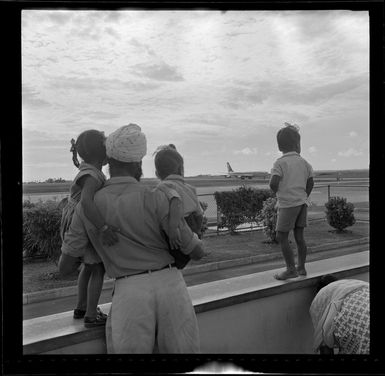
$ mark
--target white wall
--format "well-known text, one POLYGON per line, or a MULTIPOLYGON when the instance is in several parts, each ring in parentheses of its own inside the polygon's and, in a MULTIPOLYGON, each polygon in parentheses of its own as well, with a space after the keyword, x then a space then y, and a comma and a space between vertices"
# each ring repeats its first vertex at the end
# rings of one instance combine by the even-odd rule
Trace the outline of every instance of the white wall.
MULTIPOLYGON (((311 302, 314 297, 314 286, 291 290, 275 295, 271 295, 250 301, 208 311, 196 314, 200 331, 202 353, 238 354, 312 354, 312 340, 313 330, 310 317, 308 312, 311 302)), ((97 354, 106 352, 105 339, 101 338, 46 352, 46 354, 97 354)), ((352 278, 369 281, 369 273, 348 276, 352 278)))
MULTIPOLYGON (((238 353, 249 354, 312 354, 313 329, 309 313, 309 308, 314 296, 314 286, 290 291, 276 295, 270 296, 239 304, 198 314, 198 320, 200 332, 202 353, 209 353, 234 354, 238 353)), ((368 281, 369 273, 350 276, 349 278, 359 279, 368 281)))

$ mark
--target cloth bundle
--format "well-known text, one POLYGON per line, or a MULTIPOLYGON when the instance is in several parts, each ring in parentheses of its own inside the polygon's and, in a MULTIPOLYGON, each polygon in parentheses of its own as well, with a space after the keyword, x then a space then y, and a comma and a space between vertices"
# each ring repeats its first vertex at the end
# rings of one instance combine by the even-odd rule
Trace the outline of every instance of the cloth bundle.
POLYGON ((329 284, 320 290, 310 306, 310 314, 313 324, 315 332, 314 335, 314 351, 317 352, 321 344, 324 343, 330 348, 334 348, 334 331, 335 327, 334 322, 335 317, 341 309, 344 298, 358 289, 368 286, 368 283, 360 280, 339 280, 329 284))

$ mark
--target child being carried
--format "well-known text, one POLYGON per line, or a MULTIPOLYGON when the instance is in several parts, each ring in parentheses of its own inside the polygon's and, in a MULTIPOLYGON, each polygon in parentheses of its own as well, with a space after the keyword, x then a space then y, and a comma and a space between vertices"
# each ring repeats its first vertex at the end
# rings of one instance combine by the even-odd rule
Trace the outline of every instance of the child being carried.
POLYGON ((161 181, 156 188, 165 193, 170 202, 169 221, 169 236, 170 252, 174 257, 177 268, 182 269, 190 260, 189 256, 185 255, 179 250, 180 244, 180 236, 178 226, 182 217, 184 218, 191 229, 195 233, 201 238, 202 234, 203 211, 199 202, 195 187, 184 182, 184 162, 182 157, 173 144, 159 147, 155 153, 155 161, 156 175, 161 181), (178 194, 179 198, 175 196, 174 191, 178 194))

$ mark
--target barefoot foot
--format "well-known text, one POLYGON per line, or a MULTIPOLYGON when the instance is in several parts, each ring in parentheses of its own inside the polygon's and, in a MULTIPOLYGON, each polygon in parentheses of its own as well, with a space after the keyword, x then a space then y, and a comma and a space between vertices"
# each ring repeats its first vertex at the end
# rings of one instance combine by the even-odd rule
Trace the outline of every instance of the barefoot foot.
POLYGON ((297 266, 297 272, 299 276, 307 276, 307 272, 305 268, 304 267, 298 268, 297 266))
POLYGON ((298 277, 298 273, 297 273, 296 269, 291 270, 289 269, 286 270, 280 273, 275 274, 274 277, 275 279, 280 280, 285 280, 290 278, 294 278, 298 277))

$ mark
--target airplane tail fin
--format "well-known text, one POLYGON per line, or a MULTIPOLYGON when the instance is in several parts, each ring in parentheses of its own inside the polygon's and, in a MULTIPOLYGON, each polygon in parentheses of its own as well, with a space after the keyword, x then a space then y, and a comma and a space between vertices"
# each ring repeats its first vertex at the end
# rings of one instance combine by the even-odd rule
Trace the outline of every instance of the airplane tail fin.
POLYGON ((233 170, 230 165, 228 161, 227 163, 227 170, 229 173, 234 171, 233 170))

